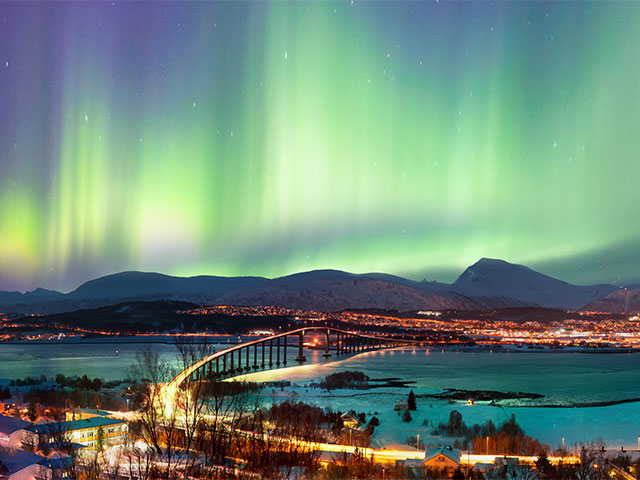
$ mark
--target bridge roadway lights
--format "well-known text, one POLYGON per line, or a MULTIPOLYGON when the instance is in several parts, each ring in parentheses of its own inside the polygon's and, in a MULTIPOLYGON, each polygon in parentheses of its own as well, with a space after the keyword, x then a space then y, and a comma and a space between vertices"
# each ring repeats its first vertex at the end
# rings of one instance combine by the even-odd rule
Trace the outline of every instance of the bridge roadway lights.
MULTIPOLYGON (((299 336, 297 356, 295 360, 301 363, 308 360, 304 355, 304 336, 305 330, 300 329, 276 335, 253 344, 254 348, 254 357, 252 363, 250 357, 250 345, 240 345, 225 352, 215 358, 215 373, 213 369, 213 359, 206 363, 197 362, 183 371, 170 382, 170 387, 167 392, 183 388, 185 381, 196 381, 205 378, 221 379, 235 376, 246 371, 256 370, 260 368, 273 368, 274 360, 278 368, 282 364, 286 367, 288 346, 296 347, 288 344, 287 336, 299 336), (258 359, 258 345, 261 345, 261 364, 258 359), (268 365, 266 354, 268 341, 268 365), (274 358, 273 351, 276 347, 276 358, 274 358), (243 349, 247 351, 243 360, 243 349), (285 347, 281 354, 281 346, 285 347)), ((368 338, 337 330, 335 334, 335 355, 338 357, 379 348, 386 349, 404 345, 405 341, 391 338, 379 337, 368 338)), ((318 331, 325 334, 324 352, 323 357, 331 357, 331 329, 325 328, 312 328, 311 331, 318 331)))

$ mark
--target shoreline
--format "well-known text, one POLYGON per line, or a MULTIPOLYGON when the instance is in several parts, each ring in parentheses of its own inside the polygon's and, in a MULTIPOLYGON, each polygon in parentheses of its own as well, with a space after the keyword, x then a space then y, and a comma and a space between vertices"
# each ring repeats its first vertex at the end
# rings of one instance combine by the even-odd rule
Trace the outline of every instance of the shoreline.
MULTIPOLYGON (((548 348, 550 347, 534 347, 497 343, 488 345, 481 345, 439 344, 421 345, 417 347, 397 347, 390 350, 410 350, 427 351, 434 354, 447 352, 462 353, 485 353, 496 354, 537 353, 548 354, 559 353, 604 354, 631 354, 640 353, 640 348, 622 347, 586 347, 571 346, 548 348)), ((115 334, 84 338, 77 336, 58 339, 54 338, 25 340, 2 340, 0 344, 9 345, 75 345, 98 344, 174 344, 173 339, 184 335, 166 333, 156 334, 151 333, 140 335, 123 335, 115 334), (158 337, 158 339, 145 337, 158 337)), ((196 338, 228 339, 233 336, 237 339, 237 335, 213 334, 201 334, 187 335, 192 339, 196 338)), ((204 340, 191 341, 195 344, 238 345, 238 341, 211 342, 204 340)), ((256 338, 256 335, 244 335, 248 338, 256 338)))

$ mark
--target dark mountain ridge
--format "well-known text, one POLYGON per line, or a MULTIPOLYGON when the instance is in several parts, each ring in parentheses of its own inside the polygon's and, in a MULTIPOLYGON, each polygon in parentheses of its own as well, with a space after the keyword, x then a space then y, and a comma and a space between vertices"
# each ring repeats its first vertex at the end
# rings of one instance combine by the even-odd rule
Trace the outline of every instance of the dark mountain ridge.
POLYGON ((23 294, 18 292, 0 292, 0 312, 54 313, 107 306, 122 302, 167 300, 193 303, 201 305, 216 304, 257 306, 268 305, 319 311, 337 311, 347 309, 370 308, 401 310, 475 310, 531 306, 549 308, 576 309, 618 291, 618 287, 610 285, 577 286, 558 280, 525 267, 500 260, 483 258, 465 270, 454 283, 421 282, 382 273, 355 274, 336 270, 318 270, 298 273, 272 279, 261 277, 228 277, 210 276, 178 277, 155 273, 134 271, 118 273, 90 280, 68 294, 40 289, 23 294))

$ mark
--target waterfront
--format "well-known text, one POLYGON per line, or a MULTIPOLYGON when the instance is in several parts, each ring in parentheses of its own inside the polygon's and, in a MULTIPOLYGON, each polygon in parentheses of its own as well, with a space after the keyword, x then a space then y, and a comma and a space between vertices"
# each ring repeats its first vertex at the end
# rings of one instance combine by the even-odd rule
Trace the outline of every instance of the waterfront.
MULTIPOLYGON (((640 398, 640 354, 598 354, 555 352, 464 352, 432 350, 427 354, 424 348, 371 352, 340 360, 317 364, 324 361, 319 351, 308 351, 309 364, 247 375, 248 379, 258 381, 287 379, 294 383, 293 388, 281 392, 277 389, 265 392, 265 401, 295 398, 344 410, 377 411, 393 425, 404 429, 398 441, 415 431, 425 435, 430 429, 421 425, 425 418, 433 424, 445 419, 453 408, 460 410, 468 424, 481 423, 491 418, 497 424, 513 413, 527 433, 556 448, 564 436, 566 445, 602 438, 611 447, 637 448, 637 438, 640 434, 640 403, 634 402, 608 406, 577 408, 576 405, 595 402, 611 402, 640 398), (502 408, 478 401, 473 407, 457 402, 419 397, 420 408, 411 424, 397 423, 392 410, 393 404, 408 393, 408 389, 382 389, 359 391, 338 390, 330 393, 307 387, 311 383, 331 373, 346 370, 360 370, 372 378, 398 378, 409 383, 418 395, 437 393, 447 388, 543 394, 544 398, 500 401, 502 408), (563 408, 547 408, 543 405, 570 405, 563 408)), ((111 339, 100 344, 86 340, 75 343, 48 342, 42 343, 13 343, 0 345, 0 381, 28 376, 83 375, 111 380, 129 378, 137 352, 144 348, 150 348, 168 361, 175 358, 175 347, 169 339, 166 343, 134 343, 129 339, 111 339)), ((225 348, 226 344, 216 344, 216 349, 225 348)), ((291 349, 291 360, 295 349, 291 349)))

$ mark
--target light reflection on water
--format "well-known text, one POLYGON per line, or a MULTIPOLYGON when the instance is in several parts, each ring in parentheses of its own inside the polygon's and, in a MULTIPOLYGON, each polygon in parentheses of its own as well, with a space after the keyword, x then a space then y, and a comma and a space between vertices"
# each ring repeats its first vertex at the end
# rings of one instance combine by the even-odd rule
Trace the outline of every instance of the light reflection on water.
MULTIPOLYGON (((289 347, 287 368, 250 374, 245 377, 255 381, 286 379, 295 382, 308 382, 338 371, 359 370, 374 378, 396 378, 413 383, 413 387, 424 392, 431 392, 449 388, 472 390, 492 390, 504 392, 542 393, 550 403, 577 402, 598 402, 640 397, 640 354, 604 354, 529 352, 522 353, 446 351, 440 350, 436 356, 426 349, 406 349, 373 351, 347 358, 335 356, 324 358, 322 350, 304 350, 308 361, 300 366, 294 361, 298 347, 289 347)), ((74 344, 54 343, 28 344, 0 344, 0 379, 21 378, 26 376, 85 375, 111 380, 129 377, 138 352, 145 348, 150 348, 166 360, 175 360, 176 348, 170 343, 87 343, 74 344)), ((229 344, 217 344, 216 349, 226 348, 229 344)), ((253 349, 250 349, 250 363, 253 364, 253 349)), ((262 358, 258 348, 258 364, 262 358)))
MULTIPOLYGON (((555 352, 510 353, 502 352, 474 352, 416 349, 369 352, 347 358, 333 356, 326 360, 318 350, 305 351, 308 363, 296 365, 297 347, 288 348, 288 368, 250 374, 244 377, 253 381, 289 380, 304 385, 338 371, 359 370, 374 378, 398 378, 405 381, 413 381, 412 388, 420 395, 448 388, 539 393, 546 395, 545 401, 550 403, 607 401, 640 397, 640 354, 587 354, 555 352)), ((111 343, 82 343, 0 344, 0 381, 28 376, 85 375, 111 380, 129 377, 138 352, 144 348, 150 348, 164 359, 175 361, 176 349, 171 343, 136 344, 124 341, 111 343)), ((570 442, 603 438, 612 446, 634 447, 640 427, 640 403, 630 403, 608 407, 586 408, 554 408, 518 407, 504 403, 509 414, 516 413, 518 420, 528 433, 556 447, 563 436, 570 442)), ((394 418, 393 403, 407 394, 407 389, 387 389, 358 392, 338 391, 327 397, 327 393, 301 387, 296 390, 306 401, 345 410, 355 408, 365 411, 389 410, 389 418, 394 418)), ((461 404, 420 398, 419 416, 412 426, 398 424, 398 428, 420 429, 423 418, 435 422, 445 420, 453 408, 461 410, 467 423, 481 423, 490 418, 497 422, 504 420, 505 415, 502 409, 485 405, 466 406, 461 404)), ((284 400, 286 392, 270 389, 268 394, 275 400, 284 400)), ((215 346, 218 350, 230 346, 226 343, 215 346)), ((421 435, 429 434, 429 429, 423 429, 421 435)))

